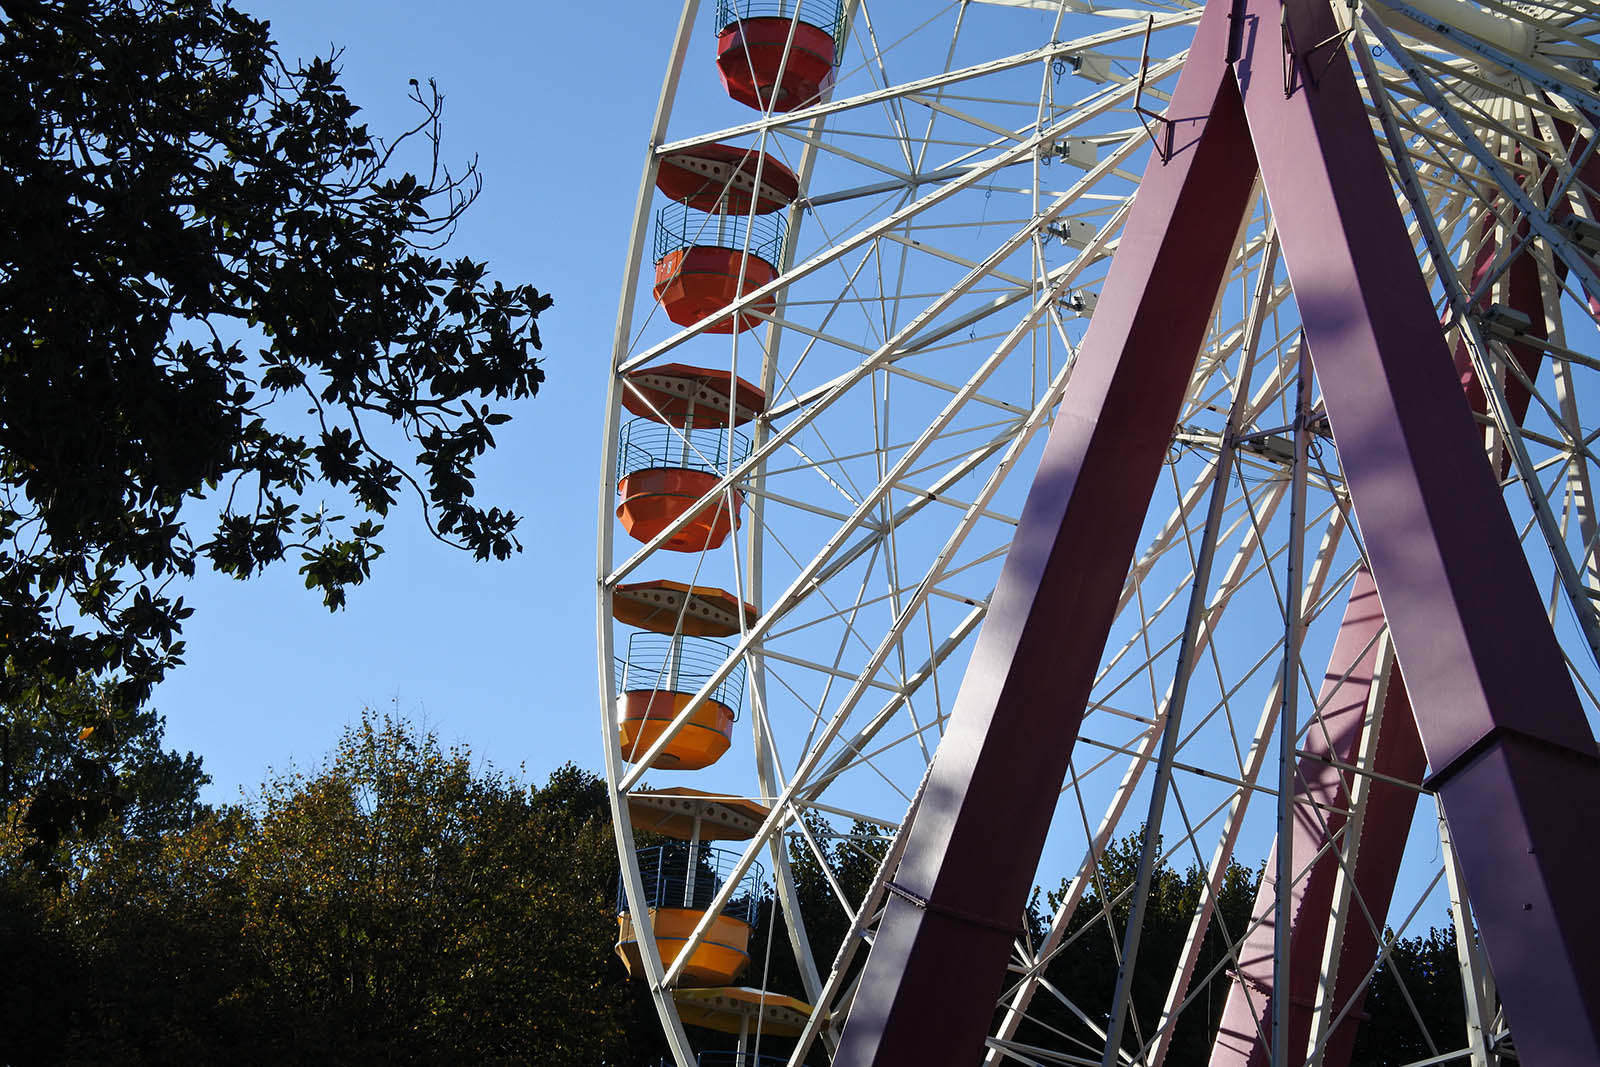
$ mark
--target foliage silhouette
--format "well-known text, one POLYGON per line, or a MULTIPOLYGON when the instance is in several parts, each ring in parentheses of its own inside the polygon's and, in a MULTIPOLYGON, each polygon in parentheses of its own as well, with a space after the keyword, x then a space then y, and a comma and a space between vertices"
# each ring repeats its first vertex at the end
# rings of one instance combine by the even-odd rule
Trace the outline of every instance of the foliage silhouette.
POLYGON ((484 263, 439 255, 480 186, 473 163, 456 173, 440 165, 440 93, 413 83, 418 122, 388 141, 368 131, 340 84, 336 55, 294 64, 279 53, 266 25, 217 0, 0 0, 0 172, 7 176, 0 239, 0 708, 63 711, 63 691, 81 675, 115 681, 102 699, 123 714, 135 710, 182 653, 181 627, 191 612, 171 583, 203 565, 242 579, 295 555, 306 585, 336 609, 382 553, 382 523, 403 492, 414 496, 435 535, 484 559, 518 551, 515 514, 473 501, 475 461, 493 446, 505 402, 535 394, 542 380, 537 319, 552 301, 529 285, 489 284, 484 263), (343 503, 310 505, 312 491, 343 503))
MULTIPOLYGON (((28 840, 13 818, 0 827, 0 953, 13 965, 0 971, 0 1062, 432 1062, 461 1059, 504 1064, 655 1063, 666 1048, 642 982, 630 982, 614 953, 617 873, 602 780, 568 764, 535 789, 475 764, 467 749, 444 749, 434 735, 368 712, 320 767, 274 775, 247 804, 214 811, 198 803, 199 762, 161 749, 160 720, 152 715, 143 734, 103 743, 109 764, 128 782, 126 803, 61 841, 56 887, 21 857, 28 840)), ((1459 1047, 1463 1023, 1453 932, 1448 929, 1410 938, 1385 937, 1352 1067, 1389 1067, 1432 1055, 1411 1010, 1414 1003, 1437 1051, 1459 1047)), ((1110 844, 1068 927, 1067 941, 1047 977, 1091 1021, 1106 1013, 1139 845, 1136 834, 1110 844)), ((804 835, 791 835, 789 856, 807 926, 818 944, 837 943, 849 927, 835 884, 856 907, 890 845, 880 828, 860 821, 842 829, 812 812, 804 835)), ((1181 946, 1202 875, 1159 864, 1141 950, 1141 971, 1164 979, 1181 946)), ((1198 1012, 1178 1031, 1169 1064, 1204 1064, 1231 976, 1225 947, 1214 927, 1197 971, 1198 1012)), ((739 982, 806 997, 771 890, 758 903, 750 968, 739 982)), ((1040 995, 1019 1039, 1095 1039, 1082 1018, 1051 996, 1040 995)), ((1224 877, 1220 912, 1231 937, 1240 937, 1254 898, 1255 875, 1234 864, 1224 877)), ((1019 918, 1018 935, 1038 943, 1065 887, 1057 887, 1019 918)), ((1134 986, 1141 1019, 1155 1018, 1165 981, 1134 986)), ((40 782, 64 749, 46 738, 25 777, 40 782)), ((697 1048, 732 1049, 733 1037, 696 1030, 697 1048)), ((793 1043, 764 1036, 758 1052, 786 1056, 793 1043)))
MULTIPOLYGON (((1081 1041, 1078 1051, 1088 1057, 1104 1043, 1077 1012, 1101 1027, 1109 1015, 1120 947, 1130 910, 1128 893, 1137 876, 1141 834, 1132 833, 1107 845, 1068 925, 1062 949, 1045 971, 1048 982, 1074 1004, 1075 1012, 1049 993, 1036 995, 1016 1039, 1054 1047, 1081 1041)), ((1433 1055, 1405 997, 1409 995, 1439 1052, 1460 1046, 1464 1022, 1453 930, 1435 930, 1419 938, 1387 936, 1388 954, 1377 963, 1351 1067, 1392 1067, 1433 1055)), ((790 837, 790 860, 807 929, 816 944, 837 945, 849 929, 848 917, 823 870, 823 863, 855 908, 864 897, 890 842, 875 826, 857 821, 843 832, 814 812, 806 817, 807 829, 822 857, 797 833, 790 837)), ((1217 911, 1203 942, 1191 991, 1195 1003, 1180 1019, 1167 1062, 1176 1065, 1204 1064, 1210 1060, 1211 1046, 1233 977, 1226 942, 1242 938, 1250 919, 1260 874, 1233 861, 1223 874, 1217 911)), ((1155 868, 1133 989, 1133 1016, 1147 1022, 1158 1018, 1205 878, 1195 862, 1180 871, 1163 855, 1155 868)), ((804 999, 804 986, 780 921, 782 911, 770 897, 752 938, 753 960, 747 981, 804 999)), ((1065 881, 1039 899, 1038 892, 1018 924, 1018 935, 1039 944, 1047 932, 1049 917, 1068 893, 1065 881)), ((762 1050, 788 1053, 790 1043, 771 1039, 762 1050)), ((865 951, 858 953, 847 979, 864 963, 865 951)), ((1136 1048, 1131 1026, 1124 1045, 1136 1048)), ((831 961, 817 960, 824 974, 831 961)))
POLYGON ((22 846, 16 856, 42 871, 51 884, 60 884, 64 871, 85 862, 85 850, 93 850, 104 834, 151 839, 189 826, 203 809, 198 804, 199 791, 209 780, 197 756, 162 749, 163 719, 149 709, 121 715, 111 702, 110 687, 81 678, 60 690, 56 702, 36 710, 13 709, 9 724, 0 726, 5 760, 0 765, 0 790, 9 831, 22 846))
POLYGON ((661 1039, 641 988, 628 982, 614 952, 616 859, 599 778, 569 765, 556 771, 542 789, 524 787, 407 724, 369 714, 349 729, 321 768, 272 776, 248 806, 198 812, 191 824, 152 838, 115 836, 55 894, 22 864, 9 865, 3 889, 9 907, 0 950, 41 987, 64 994, 46 1001, 21 987, 0 987, 0 1062, 471 1062, 551 1065, 634 1064, 661 1052, 661 1039))

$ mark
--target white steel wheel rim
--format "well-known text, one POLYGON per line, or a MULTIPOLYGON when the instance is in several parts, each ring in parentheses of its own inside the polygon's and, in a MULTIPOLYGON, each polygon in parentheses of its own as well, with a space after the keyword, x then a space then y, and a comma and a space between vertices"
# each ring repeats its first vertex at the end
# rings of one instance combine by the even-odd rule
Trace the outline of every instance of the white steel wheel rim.
MULTIPOLYGON (((794 901, 788 857, 824 847, 798 816, 865 817, 890 831, 903 820, 953 697, 1051 411, 1150 143, 1131 104, 1159 111, 1198 9, 1185 4, 1062 16, 1051 3, 955 4, 935 12, 850 4, 850 41, 830 103, 789 115, 759 116, 730 104, 709 122, 675 108, 683 78, 706 75, 708 29, 690 0, 667 76, 652 156, 702 140, 759 145, 802 175, 804 208, 793 213, 776 315, 759 330, 722 338, 666 324, 648 291, 653 165, 647 165, 618 330, 602 484, 599 580, 603 731, 630 912, 644 910, 624 795, 646 780, 779 802, 777 821, 745 850, 775 871, 779 899, 794 901), (746 740, 705 772, 642 771, 619 750, 610 666, 629 629, 611 621, 611 593, 619 583, 659 577, 729 588, 762 612, 754 629, 729 640, 750 672, 746 740), (745 494, 744 527, 726 546, 700 556, 641 546, 614 527, 614 463, 625 371, 676 361, 731 371, 768 388, 770 413, 752 427, 756 456, 721 486, 745 494), (1150 59, 1141 80, 1138 58, 1148 34, 1150 59)), ((1172 445, 1172 461, 1148 517, 1040 873, 1046 884, 1092 870, 1082 857, 1138 826, 1147 802, 1138 781, 1153 764, 1206 510, 1208 476, 1248 351, 1252 394, 1215 556, 1203 630, 1188 699, 1165 830, 1166 855, 1207 868, 1234 851, 1253 862, 1265 852, 1276 779, 1270 678, 1284 654, 1280 563, 1292 534, 1306 538, 1305 633, 1299 657, 1304 729, 1360 548, 1329 443, 1308 475, 1308 518, 1292 532, 1279 508, 1290 486, 1280 455, 1298 368, 1296 319, 1264 203, 1256 201, 1172 445), (1230 830, 1230 802, 1260 797, 1230 830)), ((1350 34, 1381 149, 1397 174, 1421 262, 1443 307, 1453 294, 1436 265, 1470 266, 1488 231, 1507 249, 1526 210, 1495 184, 1512 160, 1566 161, 1573 151, 1554 137, 1553 116, 1594 135, 1554 86, 1580 94, 1596 20, 1556 4, 1537 5, 1558 32, 1511 71, 1452 39, 1419 43, 1389 8, 1374 12, 1350 34), (1438 85, 1442 109, 1417 86, 1438 85), (1492 203, 1499 229, 1481 223, 1492 203)), ((1544 313, 1554 328, 1520 431, 1492 388, 1486 412, 1510 447, 1507 495, 1594 719, 1594 522, 1587 506, 1592 363, 1560 331, 1588 260, 1574 236, 1538 230, 1544 313)), ((790 926, 808 1001, 821 997, 836 1013, 792 1062, 825 1062, 850 993, 836 945, 813 944, 790 926)), ((1047 1053, 1003 1027, 991 1042, 990 1062, 1098 1061, 1091 1035, 1066 1035, 1047 1053)), ((679 1022, 666 967, 647 950, 645 966, 680 1064, 698 1048, 679 1022)), ((1413 896, 1390 911, 1393 922, 1440 904, 1450 883, 1444 865, 1401 875, 1413 896)), ((1505 364, 1495 324, 1474 313, 1456 326, 1480 368, 1505 364)), ((1050 995, 1026 977, 1055 945, 1018 944, 1010 1000, 1050 995)), ((1160 1057, 1164 1014, 1135 1022, 1146 1053, 1160 1057)), ((868 928, 885 875, 866 900, 845 902, 868 928)))

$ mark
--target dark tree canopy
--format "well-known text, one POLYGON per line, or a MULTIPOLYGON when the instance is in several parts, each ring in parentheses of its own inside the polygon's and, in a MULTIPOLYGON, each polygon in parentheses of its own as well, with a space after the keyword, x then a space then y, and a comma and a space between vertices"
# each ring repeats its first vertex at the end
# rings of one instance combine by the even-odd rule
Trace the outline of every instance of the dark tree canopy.
POLYGON ((199 803, 199 790, 210 781, 196 755, 163 748, 164 718, 145 708, 130 715, 118 713, 109 701, 110 687, 81 680, 61 690, 50 706, 31 711, 13 708, 1 730, 5 742, 0 754, 0 797, 5 800, 3 830, 13 846, 0 854, 0 876, 8 872, 7 862, 18 859, 41 871, 50 884, 60 884, 67 870, 82 866, 87 855, 113 837, 152 840, 166 833, 187 829, 205 809, 199 803))
MULTIPOLYGON (((1453 932, 1447 928, 1409 939, 1385 933, 1386 952, 1377 963, 1350 1067, 1395 1067, 1459 1046, 1465 1023, 1453 932)), ((1045 971, 1050 985, 1090 1019, 1102 1024, 1110 1012, 1118 955, 1131 910, 1130 898, 1142 848, 1142 831, 1109 842, 1067 928, 1063 946, 1045 971)), ((831 885, 837 883, 853 902, 862 900, 890 843, 879 828, 860 821, 842 829, 818 814, 805 815, 810 839, 819 843, 821 858, 796 836, 790 839, 790 863, 807 929, 816 944, 836 945, 851 924, 831 885)), ((1248 928, 1260 874, 1234 862, 1223 873, 1217 911, 1202 944, 1192 990, 1197 1002, 1178 1022, 1168 1062, 1185 1066, 1207 1063, 1233 977, 1226 942, 1240 938, 1248 928)), ((1177 867, 1182 857, 1162 854, 1155 868, 1132 993, 1135 1014, 1148 1025, 1160 1016, 1172 973, 1182 951, 1206 875, 1196 860, 1177 867)), ((782 917, 775 900, 766 899, 751 939, 752 961, 742 981, 806 999, 802 979, 782 930, 772 925, 782 917)), ((1092 1051, 1104 1037, 1053 995, 1040 994, 1033 999, 1017 1040, 1050 1046, 1075 1041, 1092 1051)), ((1019 936, 1038 946, 1068 887, 1066 882, 1041 895, 1038 889, 1019 925, 1019 936)), ((768 1038, 762 1051, 786 1055, 793 1043, 768 1038)), ((858 953, 850 973, 860 969, 865 953, 858 953)), ((1136 1051, 1131 1033, 1124 1038, 1130 1053, 1136 1051)))
MULTIPOLYGON (((367 713, 318 768, 274 775, 246 805, 212 810, 195 803, 199 764, 162 751, 159 721, 109 747, 135 798, 74 837, 74 863, 54 885, 19 857, 29 842, 13 823, 0 821, 0 960, 0 1063, 283 1063, 456 1062, 556 1065, 653 1064, 666 1050, 644 984, 627 978, 614 953, 616 862, 601 779, 568 764, 539 788, 526 787, 403 722, 367 713)), ((1464 1026, 1453 935, 1448 929, 1405 940, 1387 935, 1351 1067, 1390 1067, 1457 1047, 1464 1026)), ((1047 975, 1052 985, 1092 1018, 1104 1016, 1141 842, 1137 833, 1110 844, 1047 975)), ((850 922, 831 887, 861 900, 890 843, 879 827, 859 821, 845 828, 808 812, 810 844, 792 837, 790 858, 806 923, 820 944, 843 936, 850 922)), ((1162 860, 1141 948, 1153 976, 1164 979, 1181 948, 1203 875, 1195 864, 1181 871, 1162 860)), ((1197 977, 1207 1010, 1179 1029, 1171 1063, 1204 1064, 1231 978, 1225 945, 1207 936, 1197 977)), ((806 997, 771 894, 761 900, 743 983, 806 997)), ((1080 1018, 1041 994, 1021 1039, 1095 1038, 1080 1018)), ((1254 874, 1234 864, 1222 882, 1221 917, 1236 938, 1248 921, 1255 890, 1254 874)), ((1037 944, 1060 890, 1037 895, 1018 931, 1037 944)), ((1141 1018, 1153 1019, 1166 988, 1162 981, 1134 987, 1141 1018)), ((29 781, 47 778, 60 746, 36 745, 29 781)), ((696 1030, 697 1048, 733 1048, 733 1036, 696 1030)), ((761 1053, 787 1056, 793 1042, 766 1036, 761 1053)))
POLYGON ((0 828, 0 959, 0 1063, 487 1063, 566 1067, 654 1062, 662 1041, 642 985, 630 982, 614 953, 616 858, 600 779, 569 765, 556 771, 541 789, 524 786, 403 722, 368 713, 318 768, 274 775, 243 808, 202 809, 155 838, 115 832, 55 891, 25 864, 8 863, 20 841, 0 828))
POLYGON ((440 94, 412 83, 418 123, 388 140, 368 131, 340 85, 336 56, 295 63, 280 55, 266 25, 217 0, 0 0, 0 659, 0 708, 39 708, 81 675, 116 680, 106 700, 128 713, 181 656, 180 626, 191 611, 170 584, 203 564, 242 579, 290 556, 331 609, 370 574, 384 517, 404 494, 416 497, 434 534, 485 559, 517 551, 515 514, 473 501, 474 462, 492 447, 505 402, 533 395, 540 385, 538 317, 552 301, 530 286, 490 284, 484 264, 439 253, 480 187, 474 164, 455 174, 439 164, 440 94), (330 509, 307 501, 312 490, 344 500, 330 509))

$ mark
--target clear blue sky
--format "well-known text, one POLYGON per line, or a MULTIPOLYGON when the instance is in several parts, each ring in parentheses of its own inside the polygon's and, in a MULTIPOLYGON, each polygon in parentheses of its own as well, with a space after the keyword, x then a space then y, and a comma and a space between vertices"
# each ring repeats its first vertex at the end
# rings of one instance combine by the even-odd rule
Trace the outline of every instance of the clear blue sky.
MULTIPOLYGON (((489 262, 496 278, 534 284, 557 301, 541 320, 547 383, 498 434, 499 450, 484 466, 478 496, 524 513, 523 554, 507 563, 481 563, 429 539, 412 513, 389 522, 386 554, 342 612, 331 614, 304 587, 293 562, 245 583, 203 575, 183 593, 197 611, 185 628, 188 662, 157 690, 153 706, 166 715, 168 744, 198 753, 215 780, 207 799, 226 802, 260 781, 268 767, 306 766, 320 759, 364 706, 397 709, 503 769, 525 768, 537 780, 568 759, 596 771, 602 766, 594 657, 594 551, 606 371, 629 222, 676 6, 633 0, 619 4, 469 3, 452 8, 413 2, 246 0, 240 7, 269 21, 287 57, 343 48, 344 83, 374 132, 397 132, 416 119, 407 80, 435 78, 446 97, 444 157, 459 162, 477 155, 486 185, 450 250, 489 262)), ((715 85, 708 40, 702 73, 715 85)))

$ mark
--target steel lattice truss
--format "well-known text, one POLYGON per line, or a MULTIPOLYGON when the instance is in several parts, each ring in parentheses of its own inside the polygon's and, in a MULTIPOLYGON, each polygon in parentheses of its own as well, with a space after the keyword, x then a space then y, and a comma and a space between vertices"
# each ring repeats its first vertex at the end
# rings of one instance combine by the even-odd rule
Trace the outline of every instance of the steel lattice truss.
MULTIPOLYGON (((1431 1058, 1556 1063, 1600 1061, 1600 915, 1589 904, 1591 818, 1600 807, 1596 744, 1600 582, 1591 480, 1600 369, 1589 293, 1600 294, 1600 163, 1594 162, 1599 15, 1581 3, 1158 3, 1123 9, 1071 0, 842 5, 836 83, 814 103, 757 114, 701 89, 708 19, 686 4, 646 163, 618 320, 598 559, 602 706, 627 913, 657 915, 633 848, 635 813, 666 785, 761 804, 670 948, 641 936, 638 959, 679 1063, 733 1042, 709 1030, 685 972, 764 863, 798 973, 796 1022, 753 1009, 736 1030, 741 1049, 799 1063, 1164 1063, 1185 1027, 1208 1026, 1212 1063, 1347 1063, 1387 927, 1408 935, 1449 914, 1464 976, 1466 1032, 1422 1037, 1431 1058), (647 279, 660 162, 713 142, 747 147, 798 177, 774 277, 689 327, 668 322, 647 279), (629 412, 672 422, 637 373, 687 363, 760 388, 766 406, 740 427, 677 427, 683 465, 705 473, 701 501, 643 538, 615 526, 618 448, 629 412), (657 731, 627 740, 614 660, 627 654, 618 591, 652 579, 720 588, 749 605, 692 677, 668 656, 647 686, 672 698, 657 731), (1164 867, 1204 871, 1177 960, 1141 957, 1139 931, 1164 867), (675 737, 696 726, 742 671, 742 716, 726 754, 695 771, 668 770, 675 737), (1091 1004, 1050 979, 1093 936, 1112 940, 1119 965, 1091 1004), (1248 924, 1229 923, 1216 906, 1232 864, 1264 872, 1248 924), (738 530, 704 551, 668 550, 701 515, 738 508, 738 530), (1103 885, 1106 850, 1133 835, 1137 864, 1119 898, 1103 885), (1018 925, 1035 884, 1050 894, 1039 923, 1018 925), (758 328, 714 335, 730 311, 758 328)), ((677 640, 689 633, 687 599, 652 625, 677 640)), ((774 3, 793 28, 815 13, 774 3)))

